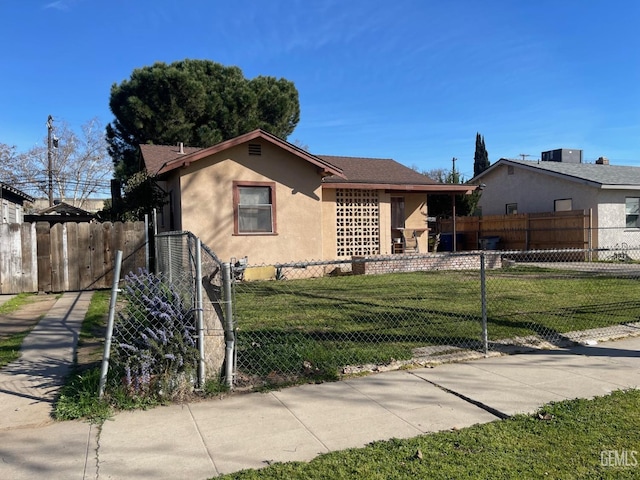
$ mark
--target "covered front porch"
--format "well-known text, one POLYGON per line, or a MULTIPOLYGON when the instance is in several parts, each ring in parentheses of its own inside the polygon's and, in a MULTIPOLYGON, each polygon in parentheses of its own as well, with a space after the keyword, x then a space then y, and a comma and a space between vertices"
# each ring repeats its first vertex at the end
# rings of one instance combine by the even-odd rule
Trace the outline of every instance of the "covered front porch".
MULTIPOLYGON (((385 192, 386 197, 388 194, 389 216, 389 224, 381 233, 381 253, 396 254, 424 253, 434 251, 434 245, 429 240, 431 232, 428 220, 428 195, 436 193, 449 195, 455 219, 456 203, 456 195, 472 193, 477 187, 472 185, 431 185, 418 191, 414 188, 408 189, 398 189, 385 192)), ((457 250, 455 242, 456 235, 453 235, 453 251, 457 250)), ((381 208, 381 217, 383 212, 381 208)), ((453 226, 455 230, 455 221, 453 226)))

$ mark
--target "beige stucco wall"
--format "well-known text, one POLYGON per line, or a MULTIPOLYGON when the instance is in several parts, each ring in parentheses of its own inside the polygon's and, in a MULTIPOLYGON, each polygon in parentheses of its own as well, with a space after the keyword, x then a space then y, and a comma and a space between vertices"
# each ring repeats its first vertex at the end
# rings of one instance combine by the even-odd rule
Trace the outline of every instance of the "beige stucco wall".
MULTIPOLYGON (((337 258, 336 237, 336 190, 328 188, 322 189, 320 173, 316 166, 266 141, 253 140, 262 145, 262 156, 248 155, 248 144, 242 144, 170 172, 163 186, 167 192, 172 192, 174 217, 171 226, 168 206, 162 212, 161 231, 174 230, 190 231, 197 236, 224 262, 247 256, 249 265, 258 265, 320 260, 333 260, 337 258), (233 196, 233 181, 246 182, 275 182, 275 204, 276 234, 234 235, 233 196)), ((379 253, 391 255, 391 196, 403 196, 405 200, 406 228, 426 229, 426 194, 378 190, 379 208, 379 253)), ((426 231, 418 237, 420 252, 426 252, 428 235, 426 231)))
MULTIPOLYGON (((383 190, 377 190, 378 195, 379 251, 381 255, 392 255, 391 201, 391 197, 403 197, 405 201, 406 228, 419 229, 425 229, 418 237, 419 247, 420 252, 427 252, 428 233, 426 231, 426 221, 427 210, 425 193, 392 192, 383 190)), ((322 192, 323 198, 323 250, 324 260, 332 260, 337 259, 336 236, 336 193, 335 189, 324 188, 322 192)))
POLYGON ((379 246, 381 255, 391 254, 391 197, 390 193, 382 190, 378 191, 379 207, 379 218, 380 238, 380 242, 379 246))
POLYGON ((405 202, 405 213, 406 217, 405 224, 405 228, 418 230, 417 235, 419 250, 422 253, 427 252, 428 237, 427 224, 427 197, 426 193, 404 194, 405 202))
POLYGON ((321 178, 315 166, 269 143, 256 140, 250 143, 262 143, 262 156, 249 156, 246 144, 239 145, 219 154, 199 160, 189 166, 179 170, 179 182, 181 193, 181 203, 182 219, 176 223, 176 228, 193 232, 223 261, 247 256, 249 264, 255 265, 318 259, 322 258, 322 210, 320 182, 321 178), (234 235, 233 200, 233 181, 256 182, 276 182, 275 212, 277 225, 276 235, 234 235))
POLYGON ((326 189, 322 189, 322 231, 323 233, 322 258, 324 260, 336 259, 336 244, 337 240, 336 233, 336 189, 326 189))

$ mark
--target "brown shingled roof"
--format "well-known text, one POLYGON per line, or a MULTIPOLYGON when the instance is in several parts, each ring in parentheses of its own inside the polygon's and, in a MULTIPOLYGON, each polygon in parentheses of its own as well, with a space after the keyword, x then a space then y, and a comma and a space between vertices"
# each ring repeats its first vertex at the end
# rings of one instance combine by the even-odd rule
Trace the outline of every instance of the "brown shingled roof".
POLYGON ((142 144, 141 143, 140 148, 145 167, 147 171, 150 175, 154 175, 158 173, 161 168, 169 162, 183 156, 202 150, 202 148, 194 147, 183 147, 183 153, 180 153, 179 146, 156 145, 142 144))
POLYGON ((258 138, 271 142, 297 155, 301 158, 321 168, 326 177, 321 180, 325 188, 382 188, 403 191, 424 191, 434 193, 471 193, 477 186, 469 185, 442 184, 391 159, 367 158, 336 156, 319 156, 311 154, 268 133, 259 129, 207 148, 183 147, 184 154, 179 153, 179 146, 147 145, 140 145, 142 157, 147 171, 151 175, 162 174, 236 145, 258 138))
POLYGON ((431 185, 439 183, 428 177, 391 159, 365 158, 334 156, 327 156, 321 155, 320 158, 342 169, 346 178, 341 178, 334 176, 330 176, 323 179, 323 183, 354 183, 377 184, 416 185, 431 185))

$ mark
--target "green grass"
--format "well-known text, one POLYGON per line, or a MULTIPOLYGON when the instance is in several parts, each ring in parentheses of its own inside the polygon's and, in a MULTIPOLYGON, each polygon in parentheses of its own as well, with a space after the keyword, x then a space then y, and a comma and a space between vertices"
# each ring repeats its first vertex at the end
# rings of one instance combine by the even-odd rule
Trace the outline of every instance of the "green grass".
POLYGON ((75 371, 70 375, 57 400, 54 408, 53 417, 57 420, 69 420, 83 418, 98 423, 107 419, 112 415, 112 409, 108 402, 104 399, 100 399, 98 394, 99 390, 100 368, 95 368, 79 373, 75 371))
POLYGON ((28 293, 20 293, 0 306, 0 315, 3 315, 14 312, 23 306, 33 302, 36 294, 28 293))
POLYGON ((0 368, 18 359, 20 355, 20 349, 23 341, 32 329, 28 329, 21 332, 10 335, 4 338, 0 339, 0 368))
POLYGON ((375 442, 364 448, 345 450, 322 455, 307 463, 298 462, 275 464, 260 470, 248 470, 215 478, 224 479, 379 479, 481 479, 534 479, 538 478, 567 479, 631 479, 640 477, 640 465, 633 465, 633 457, 628 453, 629 466, 603 466, 601 454, 607 460, 607 452, 635 451, 635 457, 640 463, 640 390, 617 391, 610 395, 589 400, 581 399, 549 404, 536 415, 519 415, 507 420, 421 436, 412 439, 375 442))
MULTIPOLYGON (((236 287, 235 310, 238 327, 238 357, 241 370, 250 375, 265 376, 271 374, 321 379, 334 379, 343 365, 378 364, 411 359, 415 348, 431 345, 478 346, 482 335, 481 285, 478 271, 419 272, 364 276, 325 277, 296 280, 242 283, 236 287)), ((599 277, 564 271, 523 267, 488 272, 486 284, 488 333, 491 341, 527 335, 557 336, 570 331, 614 325, 637 320, 640 316, 640 283, 634 278, 599 277)))
MULTIPOLYGON (((37 323, 35 320, 32 327, 19 332, 4 336, 0 336, 0 368, 18 359, 20 355, 20 349, 23 341, 37 323)), ((26 293, 21 293, 4 303, 0 308, 0 315, 7 315, 32 302, 34 298, 34 294, 26 293)))
MULTIPOLYGON (((99 423, 110 417, 117 410, 145 409, 160 404, 160 400, 143 396, 133 397, 127 393, 123 384, 113 368, 109 368, 104 398, 99 398, 99 387, 103 349, 104 331, 109 311, 111 291, 103 290, 94 292, 88 309, 82 324, 79 337, 78 350, 85 348, 81 359, 77 356, 72 372, 67 378, 54 407, 53 417, 58 420, 69 420, 82 418, 99 423)), ((207 387, 207 394, 213 395, 225 390, 224 386, 210 382, 207 387)))
POLYGON ((78 372, 82 372, 98 366, 102 359, 104 348, 104 342, 111 292, 108 290, 99 290, 94 292, 92 298, 81 327, 79 335, 75 361, 78 372))
POLYGON ((94 292, 88 309, 82 324, 79 337, 79 341, 93 341, 99 338, 104 338, 103 331, 108 313, 111 293, 108 289, 94 292))
POLYGON ((104 337, 103 330, 108 314, 110 295, 110 291, 96 291, 92 296, 91 301, 81 326, 78 344, 78 349, 91 344, 90 353, 84 355, 79 364, 77 355, 71 373, 67 378, 54 407, 53 417, 58 420, 68 420, 80 418, 85 418, 98 423, 109 417, 113 413, 109 404, 105 399, 99 399, 100 360, 102 354, 101 341, 104 337))

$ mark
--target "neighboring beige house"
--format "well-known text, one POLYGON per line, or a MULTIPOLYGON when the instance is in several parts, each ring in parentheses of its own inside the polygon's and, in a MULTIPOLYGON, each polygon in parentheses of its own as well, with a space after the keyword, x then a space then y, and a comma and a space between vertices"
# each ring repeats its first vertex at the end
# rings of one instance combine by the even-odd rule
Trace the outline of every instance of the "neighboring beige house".
POLYGON ((536 213, 581 210, 592 216, 592 229, 597 230, 592 247, 610 248, 624 243, 630 247, 640 247, 640 167, 610 165, 607 159, 602 157, 594 164, 585 164, 580 161, 529 161, 501 159, 470 181, 485 185, 479 203, 482 215, 502 215, 514 213, 536 213))
POLYGON ((34 198, 19 190, 7 184, 0 182, 0 194, 2 206, 2 220, 0 223, 22 223, 24 220, 24 202, 33 202, 34 198))
POLYGON ((194 233, 223 260, 246 257, 251 265, 350 258, 354 256, 402 253, 412 246, 412 251, 427 252, 427 193, 470 194, 475 186, 441 184, 393 160, 314 155, 262 130, 256 130, 208 148, 140 145, 141 157, 148 174, 158 177, 160 186, 168 193, 168 203, 159 216, 159 231, 184 230, 194 233))

